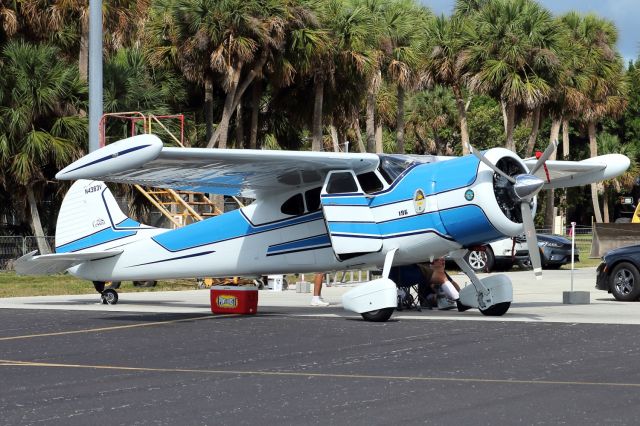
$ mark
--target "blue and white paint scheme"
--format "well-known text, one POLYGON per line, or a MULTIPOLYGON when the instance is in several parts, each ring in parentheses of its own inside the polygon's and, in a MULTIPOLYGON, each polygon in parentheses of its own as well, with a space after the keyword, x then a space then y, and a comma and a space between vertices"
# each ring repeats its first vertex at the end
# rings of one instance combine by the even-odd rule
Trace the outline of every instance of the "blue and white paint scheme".
MULTIPOLYGON (((547 187, 572 186, 614 177, 625 171, 630 161, 622 155, 601 156, 580 162, 522 160, 511 151, 499 147, 464 157, 453 157, 210 149, 165 147, 155 135, 140 135, 113 143, 78 160, 56 174, 58 179, 76 180, 62 203, 56 230, 56 254, 45 255, 28 254, 15 263, 19 273, 49 273, 68 269, 75 276, 97 282, 219 276, 258 276, 266 274, 344 270, 363 267, 413 264, 449 254, 459 262, 467 248, 523 233, 523 224, 535 209, 535 192, 547 187), (254 198, 254 202, 243 208, 177 229, 152 228, 129 218, 121 211, 104 181, 254 198)), ((345 307, 361 313, 389 309, 396 304, 395 286, 386 276, 359 289, 344 301, 345 307)), ((502 277, 483 282, 472 275, 475 291, 464 297, 473 306, 484 308, 508 301, 511 289, 502 277)))

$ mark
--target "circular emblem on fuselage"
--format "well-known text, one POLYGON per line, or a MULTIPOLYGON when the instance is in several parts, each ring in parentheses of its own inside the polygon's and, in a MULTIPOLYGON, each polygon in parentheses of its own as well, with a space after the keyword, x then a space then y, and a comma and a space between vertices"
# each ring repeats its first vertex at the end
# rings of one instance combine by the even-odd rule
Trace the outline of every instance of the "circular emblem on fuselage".
POLYGON ((413 198, 416 214, 424 213, 426 209, 426 200, 424 192, 420 189, 417 189, 414 195, 414 200, 413 198))
POLYGON ((469 189, 465 192, 464 196, 467 201, 472 201, 474 198, 474 191, 470 189, 469 189))

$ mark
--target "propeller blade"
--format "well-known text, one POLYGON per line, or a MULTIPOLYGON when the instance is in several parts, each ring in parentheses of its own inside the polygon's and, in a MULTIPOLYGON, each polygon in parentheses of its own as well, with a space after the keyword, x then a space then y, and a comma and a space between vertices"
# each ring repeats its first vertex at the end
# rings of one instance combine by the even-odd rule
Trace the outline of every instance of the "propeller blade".
POLYGON ((559 141, 555 140, 551 143, 550 143, 538 160, 533 168, 530 172, 531 175, 535 174, 537 170, 541 168, 548 159, 553 153, 558 145, 558 142, 559 141))
POLYGON ((525 201, 520 203, 527 245, 535 277, 538 281, 542 279, 542 272, 540 255, 535 228, 529 202, 525 201))
POLYGON ((468 146, 471 153, 495 172, 506 178, 510 182, 514 184, 516 183, 516 180, 498 168, 485 157, 470 144, 468 146))

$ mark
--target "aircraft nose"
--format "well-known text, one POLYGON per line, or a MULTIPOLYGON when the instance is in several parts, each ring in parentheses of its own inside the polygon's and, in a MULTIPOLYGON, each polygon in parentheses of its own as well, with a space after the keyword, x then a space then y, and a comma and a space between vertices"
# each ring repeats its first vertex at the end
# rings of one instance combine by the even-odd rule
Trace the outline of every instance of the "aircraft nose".
POLYGON ((533 175, 529 174, 520 174, 515 177, 514 191, 520 200, 530 199, 539 192, 543 185, 544 185, 545 181, 533 175))

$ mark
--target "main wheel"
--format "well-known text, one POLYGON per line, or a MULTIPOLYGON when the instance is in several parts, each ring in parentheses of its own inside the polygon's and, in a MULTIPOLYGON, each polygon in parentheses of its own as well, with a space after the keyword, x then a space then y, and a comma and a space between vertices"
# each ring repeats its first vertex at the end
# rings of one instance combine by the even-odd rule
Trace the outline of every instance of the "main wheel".
POLYGON ((640 273, 636 267, 631 263, 627 262, 623 262, 615 266, 610 276, 610 286, 611 292, 616 300, 623 301, 632 301, 637 299, 640 295, 640 273))
POLYGON ((494 266, 495 258, 491 248, 487 246, 484 250, 472 250, 464 257, 467 262, 475 272, 491 272, 494 266))
POLYGON ((106 290, 102 292, 102 300, 104 304, 114 305, 117 304, 118 300, 118 295, 116 291, 112 289, 106 289, 106 290))
POLYGON ((501 316, 505 314, 508 310, 510 307, 511 302, 501 302, 503 303, 499 303, 495 304, 484 310, 480 309, 480 311, 483 315, 488 316, 501 316))
POLYGON ((394 311, 394 308, 386 308, 362 313, 361 315, 364 320, 372 322, 384 322, 388 320, 392 315, 394 311))

